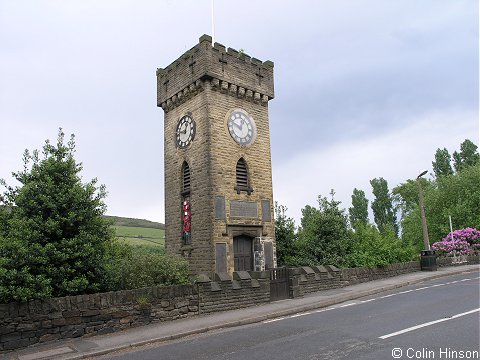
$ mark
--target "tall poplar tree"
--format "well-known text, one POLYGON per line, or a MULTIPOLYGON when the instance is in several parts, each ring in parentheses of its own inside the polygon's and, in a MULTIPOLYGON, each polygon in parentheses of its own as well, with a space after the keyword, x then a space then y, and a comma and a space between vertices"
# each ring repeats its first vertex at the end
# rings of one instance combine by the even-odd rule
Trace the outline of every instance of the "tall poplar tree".
POLYGON ((370 180, 370 184, 372 185, 372 190, 375 197, 371 205, 374 216, 375 222, 378 228, 382 232, 389 224, 393 229, 398 236, 398 226, 397 221, 392 202, 392 198, 389 192, 388 188, 388 184, 386 180, 381 177, 370 180))
POLYGON ((352 196, 351 195, 352 201, 352 207, 349 208, 349 218, 351 226, 356 229, 359 224, 367 225, 368 221, 368 204, 369 202, 365 195, 365 191, 354 188, 352 196))
POLYGON ((454 152, 453 155, 454 161, 454 165, 456 172, 460 171, 466 167, 472 166, 478 164, 480 161, 480 155, 477 150, 478 148, 471 140, 467 139, 460 145, 460 152, 454 152))
POLYGON ((436 178, 438 178, 442 176, 451 175, 453 174, 453 170, 451 164, 451 156, 446 148, 442 149, 438 148, 435 154, 435 161, 432 162, 433 170, 435 174, 436 178))

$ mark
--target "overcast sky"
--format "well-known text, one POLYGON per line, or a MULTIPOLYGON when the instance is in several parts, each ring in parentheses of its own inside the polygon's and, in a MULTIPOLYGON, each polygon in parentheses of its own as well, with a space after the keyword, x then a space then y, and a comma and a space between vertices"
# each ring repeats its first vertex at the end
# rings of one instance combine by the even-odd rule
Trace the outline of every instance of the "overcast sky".
MULTIPOLYGON (((363 189, 371 199, 370 179, 384 176, 391 188, 427 169, 431 172, 435 149, 446 147, 452 153, 466 137, 479 143, 479 0, 420 0, 240 1, 215 0, 215 40, 233 49, 242 49, 252 57, 275 62, 275 99, 269 102, 272 155, 274 199, 289 208, 288 214, 298 221, 305 204, 316 205, 317 195, 328 195, 332 187, 345 208, 350 207, 353 188, 363 189)), ((165 67, 197 43, 201 34, 211 34, 211 0, 0 0, 0 177, 15 185, 9 173, 21 170, 23 149, 40 149, 46 139, 55 140, 59 127, 77 136, 77 160, 84 164, 83 179, 87 181, 95 177, 108 188, 107 214, 164 221, 163 136, 163 111, 156 107, 156 68, 165 67)))

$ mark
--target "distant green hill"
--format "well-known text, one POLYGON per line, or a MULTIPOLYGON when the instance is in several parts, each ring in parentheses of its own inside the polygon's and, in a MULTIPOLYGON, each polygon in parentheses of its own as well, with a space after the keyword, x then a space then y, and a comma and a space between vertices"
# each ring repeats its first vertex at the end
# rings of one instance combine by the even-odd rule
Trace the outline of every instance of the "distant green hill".
POLYGON ((113 228, 115 229, 116 237, 120 240, 134 247, 135 251, 147 253, 164 253, 165 224, 142 219, 113 216, 106 216, 104 217, 113 222, 113 228))
POLYGON ((126 217, 111 216, 105 215, 105 218, 112 220, 115 226, 121 226, 136 227, 149 228, 165 230, 165 225, 161 223, 151 221, 143 219, 128 218, 126 217))

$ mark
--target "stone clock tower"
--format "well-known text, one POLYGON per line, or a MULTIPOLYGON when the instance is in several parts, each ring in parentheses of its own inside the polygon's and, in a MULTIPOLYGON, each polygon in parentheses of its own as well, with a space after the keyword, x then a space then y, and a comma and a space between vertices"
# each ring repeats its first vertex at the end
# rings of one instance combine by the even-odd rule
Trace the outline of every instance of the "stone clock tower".
POLYGON ((157 70, 157 105, 164 110, 165 193, 166 233, 165 245, 167 254, 180 254, 187 259, 192 273, 230 272, 245 270, 261 270, 276 266, 274 231, 272 178, 268 110, 268 102, 274 97, 273 74, 273 62, 262 61, 217 43, 213 47, 211 37, 203 34, 198 44, 165 68, 157 70))

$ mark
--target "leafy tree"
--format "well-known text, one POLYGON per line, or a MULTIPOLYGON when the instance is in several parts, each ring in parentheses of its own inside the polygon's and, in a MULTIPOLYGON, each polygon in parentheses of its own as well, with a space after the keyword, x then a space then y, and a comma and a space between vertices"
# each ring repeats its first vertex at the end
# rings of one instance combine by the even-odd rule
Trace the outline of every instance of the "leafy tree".
POLYGON ((25 150, 23 170, 12 174, 21 186, 11 187, 2 181, 7 190, 3 195, 1 201, 6 207, 0 214, 1 231, 0 260, 2 267, 0 274, 0 302, 16 300, 24 301, 33 298, 52 296, 62 296, 104 290, 106 248, 113 238, 113 233, 109 222, 102 217, 106 209, 104 202, 106 191, 104 186, 96 186, 96 179, 84 184, 79 176, 83 166, 74 159, 75 143, 73 134, 68 143, 64 145, 64 133, 60 128, 56 145, 53 145, 47 140, 44 144, 41 159, 37 150, 31 154, 25 150))
POLYGON ((427 212, 427 219, 429 223, 429 231, 431 241, 438 241, 442 238, 444 234, 449 233, 449 214, 452 218, 453 225, 455 229, 460 229, 469 227, 476 228, 480 228, 480 162, 476 165, 467 167, 455 175, 438 179, 436 188, 426 192, 425 205, 427 212))
POLYGON ((286 207, 275 202, 275 233, 276 245, 277 261, 279 265, 291 265, 297 263, 296 255, 297 255, 295 225, 294 220, 286 215, 287 208, 286 207))
MULTIPOLYGON (((410 179, 392 189, 392 199, 394 206, 395 211, 399 211, 401 214, 401 218, 402 222, 418 205, 419 201, 418 185, 416 180, 410 179)), ((431 181, 423 178, 419 178, 418 181, 420 181, 421 186, 424 191, 430 187, 433 186, 431 181)))
POLYGON ((384 266, 390 264, 414 260, 415 254, 415 249, 411 246, 405 246, 397 237, 391 225, 387 225, 381 234, 376 227, 370 224, 358 224, 355 232, 353 236, 354 240, 350 258, 351 266, 358 267, 369 267, 384 266))
POLYGON ((351 195, 352 201, 352 207, 349 208, 349 215, 350 223, 355 230, 359 224, 367 225, 368 221, 368 201, 363 190, 359 190, 354 188, 352 196, 351 195))
POLYGON ((302 265, 308 265, 331 264, 338 266, 346 266, 348 261, 347 256, 351 242, 351 234, 348 228, 348 220, 344 209, 339 208, 340 202, 334 200, 334 193, 332 189, 331 195, 332 197, 330 201, 326 197, 318 196, 319 209, 307 205, 302 211, 301 228, 299 232, 299 246, 301 255, 302 265))
MULTIPOLYGON (((425 207, 430 241, 431 243, 440 241, 444 235, 450 232, 449 223, 449 217, 451 215, 454 229, 470 228, 480 228, 480 163, 473 166, 467 167, 456 174, 438 178, 435 183, 428 187, 424 188, 425 207)), ((420 251, 423 247, 421 217, 419 208, 417 205, 405 218, 402 222, 402 237, 404 242, 408 242, 417 246, 420 251)))
POLYGON ((453 170, 451 164, 451 156, 446 148, 442 149, 438 148, 436 151, 435 156, 435 161, 432 162, 433 169, 436 177, 444 176, 453 174, 453 170))
POLYGON ((475 165, 480 162, 480 155, 477 150, 478 148, 473 142, 467 139, 460 145, 460 152, 453 152, 454 164, 455 170, 458 172, 467 167, 475 165))
POLYGON ((388 184, 386 180, 382 178, 376 178, 369 181, 372 187, 375 198, 371 205, 374 216, 375 223, 377 224, 378 229, 382 232, 387 225, 391 225, 393 228, 396 234, 398 234, 398 225, 396 220, 396 216, 393 207, 392 198, 389 192, 388 188, 388 184))

